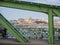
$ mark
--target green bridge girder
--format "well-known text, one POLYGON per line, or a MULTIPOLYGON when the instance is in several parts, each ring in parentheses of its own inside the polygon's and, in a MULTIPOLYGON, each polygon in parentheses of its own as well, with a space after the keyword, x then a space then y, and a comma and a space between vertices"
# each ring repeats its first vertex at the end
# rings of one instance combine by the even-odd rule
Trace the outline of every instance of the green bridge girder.
POLYGON ((12 34, 13 35, 16 37, 19 42, 24 43, 28 41, 27 39, 23 37, 21 33, 20 34, 16 28, 13 28, 15 27, 11 25, 13 24, 9 24, 11 23, 7 21, 2 15, 1 13, 0 15, 0 22, 6 29, 7 27, 7 31, 8 29, 12 34))
MULTIPOLYGON (((48 15, 48 10, 51 9, 55 9, 53 10, 57 9, 58 13, 60 10, 60 6, 51 5, 43 4, 36 3, 28 2, 20 1, 19 3, 13 2, 1 2, 0 0, 0 6, 2 7, 6 7, 19 9, 27 10, 39 12, 47 13, 48 15)), ((54 13, 54 15, 55 15, 55 14, 54 13)))
MULTIPOLYGON (((49 28, 49 41, 48 39, 49 44, 54 44, 54 31, 53 20, 53 16, 57 16, 60 17, 60 6, 56 6, 52 5, 42 4, 29 2, 19 1, 21 2, 10 2, 0 1, 0 6, 2 7, 6 7, 19 9, 28 10, 34 11, 41 12, 48 14, 48 20, 49 24, 48 22, 49 28)), ((3 21, 2 20, 2 22, 3 22, 3 21)), ((4 25, 4 24, 3 23, 3 25, 4 25)), ((7 24, 6 23, 6 25, 7 25, 7 24)))

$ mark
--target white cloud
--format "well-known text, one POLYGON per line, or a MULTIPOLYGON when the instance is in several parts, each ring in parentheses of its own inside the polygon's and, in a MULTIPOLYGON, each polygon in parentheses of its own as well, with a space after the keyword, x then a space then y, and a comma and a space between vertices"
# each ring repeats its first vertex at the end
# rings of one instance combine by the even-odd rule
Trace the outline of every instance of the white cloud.
POLYGON ((59 2, 59 0, 47 0, 50 2, 59 2))

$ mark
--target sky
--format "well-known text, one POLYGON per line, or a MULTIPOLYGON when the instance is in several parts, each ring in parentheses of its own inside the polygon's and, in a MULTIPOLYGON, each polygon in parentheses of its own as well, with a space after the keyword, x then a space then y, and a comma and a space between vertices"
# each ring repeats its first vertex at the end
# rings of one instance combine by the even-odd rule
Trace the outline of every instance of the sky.
POLYGON ((48 4, 52 5, 56 5, 60 6, 60 0, 21 0, 23 1, 34 2, 39 3, 48 4))
MULTIPOLYGON (((4 17, 9 20, 18 20, 20 18, 30 18, 30 17, 34 19, 42 19, 40 18, 44 19, 48 19, 48 15, 44 13, 40 12, 29 11, 25 10, 18 9, 8 8, 4 7, 0 7, 0 13, 3 14, 4 17)), ((25 1, 38 3, 42 3, 47 4, 60 6, 60 0, 22 0, 25 1)), ((57 19, 58 19, 60 18, 54 17, 57 19)))

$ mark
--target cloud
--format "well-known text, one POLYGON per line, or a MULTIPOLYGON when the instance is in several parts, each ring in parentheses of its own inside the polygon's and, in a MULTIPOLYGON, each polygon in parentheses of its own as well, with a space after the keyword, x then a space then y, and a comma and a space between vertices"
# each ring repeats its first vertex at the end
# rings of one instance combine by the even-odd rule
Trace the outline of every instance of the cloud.
POLYGON ((49 2, 59 2, 59 0, 49 0, 49 2))
POLYGON ((52 2, 59 2, 60 0, 21 0, 24 1, 36 2, 42 2, 40 1, 47 2, 45 1, 52 2))
POLYGON ((46 4, 47 2, 47 4, 56 5, 60 5, 60 0, 48 0, 50 1, 47 0, 46 4))
POLYGON ((40 3, 48 4, 53 5, 59 5, 60 7, 60 0, 35 0, 35 2, 40 3))

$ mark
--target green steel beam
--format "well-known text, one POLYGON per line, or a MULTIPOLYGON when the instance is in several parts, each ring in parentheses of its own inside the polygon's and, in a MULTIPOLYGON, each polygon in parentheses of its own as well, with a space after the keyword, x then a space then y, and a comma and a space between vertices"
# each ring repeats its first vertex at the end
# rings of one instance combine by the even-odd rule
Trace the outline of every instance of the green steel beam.
POLYGON ((34 11, 41 12, 48 13, 48 8, 58 9, 59 11, 60 7, 60 6, 49 5, 36 3, 28 2, 21 1, 19 2, 1 2, 0 0, 0 6, 5 7, 14 8, 21 9, 34 11))
POLYGON ((60 10, 56 9, 53 9, 53 13, 58 17, 60 17, 60 10))
POLYGON ((49 9, 48 14, 48 21, 49 29, 48 27, 49 33, 49 41, 48 39, 49 44, 54 44, 54 28, 53 21, 53 17, 52 12, 53 14, 52 9, 49 9))
POLYGON ((8 31, 9 30, 18 40, 19 41, 22 43, 24 43, 28 41, 29 40, 25 40, 27 39, 23 37, 19 32, 20 31, 16 31, 18 30, 12 26, 0 13, 0 23, 5 26, 5 29, 6 27, 8 31))
POLYGON ((17 3, 19 4, 15 3, 5 2, 0 2, 0 6, 2 7, 6 7, 19 9, 30 10, 32 11, 43 12, 47 13, 48 8, 45 6, 45 7, 41 5, 41 6, 37 4, 38 5, 34 4, 33 6, 33 3, 26 3, 26 4, 22 2, 23 3, 17 3))
MULTIPOLYGON (((0 6, 2 7, 6 7, 19 9, 29 10, 34 11, 46 13, 48 14, 48 10, 49 8, 54 9, 56 9, 60 11, 60 6, 49 5, 37 3, 27 2, 22 1, 18 2, 8 2, 2 1, 4 2, 0 1, 0 6)), ((56 16, 54 13, 52 14, 56 16)))
MULTIPOLYGON (((22 1, 18 2, 10 2, 0 1, 0 6, 2 7, 6 7, 19 9, 29 10, 34 11, 46 13, 48 14, 48 9, 51 8, 52 9, 56 9, 60 11, 60 6, 50 5, 37 3, 27 2, 22 1)), ((53 15, 57 16, 54 14, 53 14, 53 15)))

